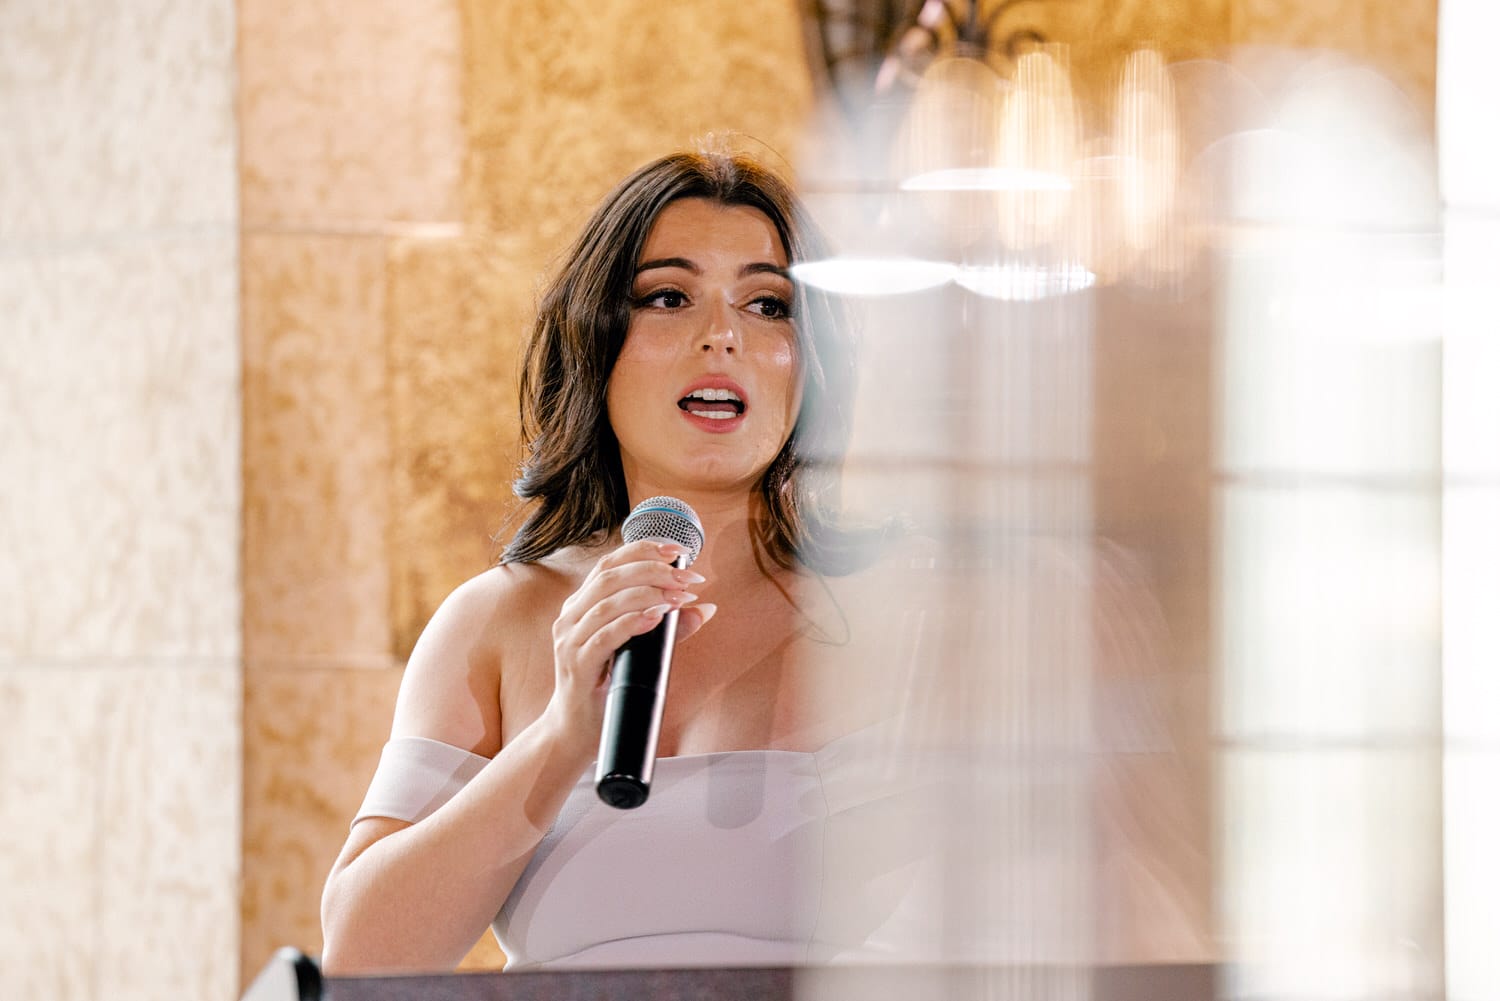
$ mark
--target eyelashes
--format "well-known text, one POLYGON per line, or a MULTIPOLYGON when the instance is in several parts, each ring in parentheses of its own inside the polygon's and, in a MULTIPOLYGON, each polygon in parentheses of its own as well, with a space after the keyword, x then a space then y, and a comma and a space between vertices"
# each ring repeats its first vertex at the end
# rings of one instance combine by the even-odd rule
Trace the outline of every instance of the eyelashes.
MULTIPOLYGON (((662 288, 631 297, 630 304, 633 309, 660 309, 674 312, 691 304, 690 297, 680 289, 662 288)), ((762 295, 754 298, 747 304, 751 311, 769 320, 781 320, 792 319, 795 314, 794 306, 788 299, 777 295, 762 295)))
POLYGON ((633 298, 630 304, 636 308, 648 308, 654 306, 667 309, 677 309, 686 304, 687 300, 686 294, 676 289, 665 288, 653 291, 633 298))
POLYGON ((786 300, 776 296, 763 296, 753 300, 752 305, 762 307, 759 313, 769 319, 789 319, 793 317, 794 313, 792 304, 786 300))

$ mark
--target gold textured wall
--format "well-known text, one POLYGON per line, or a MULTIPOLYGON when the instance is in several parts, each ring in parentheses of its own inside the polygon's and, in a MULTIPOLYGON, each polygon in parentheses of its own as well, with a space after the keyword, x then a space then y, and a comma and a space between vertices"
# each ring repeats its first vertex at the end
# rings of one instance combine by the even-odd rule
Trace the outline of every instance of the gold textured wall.
MULTIPOLYGON (((711 130, 744 132, 794 159, 814 96, 794 0, 713 2, 521 3, 385 0, 356 5, 240 0, 239 11, 244 449, 244 816, 242 980, 283 943, 317 953, 319 890, 384 740, 404 658, 431 611, 452 586, 489 565, 507 514, 516 449, 514 382, 518 350, 542 276, 600 195, 631 167, 711 130)), ((1161 323, 1144 323, 1122 302, 1098 335, 1099 530, 1130 548, 1167 624, 1164 680, 1195 771, 1166 779, 1189 815, 1179 825, 1145 822, 1119 835, 1181 883, 1198 933, 1207 922, 1208 760, 1209 345, 1181 335, 1202 326, 1191 302, 1161 323), (1129 389, 1146 383, 1165 390, 1143 408, 1129 389)), ((1391 5, 1368 0, 1089 0, 1018 8, 1044 36, 1067 43, 1086 93, 1103 94, 1128 49, 1150 41, 1175 58, 1214 56, 1237 44, 1337 47, 1383 67, 1430 109, 1436 0, 1391 5)), ((1115 916, 1119 954, 1195 955, 1197 935, 1156 944, 1128 909, 1115 916)), ((1162 774, 1138 761, 1120 787, 1146 790, 1134 810, 1148 809, 1162 774)), ((493 944, 481 943, 468 965, 499 962, 493 944)))

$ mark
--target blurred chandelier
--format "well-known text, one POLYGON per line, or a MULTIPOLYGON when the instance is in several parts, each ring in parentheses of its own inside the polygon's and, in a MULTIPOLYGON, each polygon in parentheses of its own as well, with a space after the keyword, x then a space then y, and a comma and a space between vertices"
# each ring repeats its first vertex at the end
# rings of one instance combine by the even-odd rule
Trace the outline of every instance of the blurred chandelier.
POLYGON ((1077 262, 1071 225, 1078 127, 1065 56, 1017 11, 1041 0, 806 0, 805 35, 814 77, 840 110, 867 158, 857 188, 868 199, 865 219, 848 243, 865 252, 798 266, 799 279, 845 294, 884 295, 954 283, 991 299, 1034 300, 1087 288, 1095 275, 1077 262))
POLYGON ((804 35, 813 79, 847 125, 843 148, 833 143, 827 193, 844 201, 842 245, 860 248, 861 255, 807 263, 802 277, 812 284, 852 294, 881 295, 953 283, 985 297, 1015 301, 1044 299, 1126 279, 1140 287, 1170 289, 1186 274, 1199 249, 1197 231, 1188 227, 1193 201, 1180 190, 1184 161, 1173 74, 1160 53, 1144 48, 1129 54, 1122 67, 1105 123, 1092 122, 1076 96, 1067 49, 1045 37, 1042 0, 802 0, 804 35))
POLYGON ((1023 52, 1045 40, 1036 29, 1015 24, 1010 16, 1017 8, 1039 4, 1039 0, 802 0, 803 24, 808 60, 818 86, 835 96, 847 117, 859 121, 872 101, 900 97, 914 90, 929 66, 944 56, 956 56, 983 61, 1005 76, 1023 52))

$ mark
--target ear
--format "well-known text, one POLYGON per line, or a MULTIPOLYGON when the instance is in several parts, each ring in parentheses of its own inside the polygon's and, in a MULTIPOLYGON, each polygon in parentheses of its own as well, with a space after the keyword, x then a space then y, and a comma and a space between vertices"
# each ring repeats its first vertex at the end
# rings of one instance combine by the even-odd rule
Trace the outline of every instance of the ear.
POLYGON ((694 634, 716 614, 717 606, 711 603, 701 603, 685 607, 680 611, 677 626, 676 638, 678 642, 682 642, 694 634))

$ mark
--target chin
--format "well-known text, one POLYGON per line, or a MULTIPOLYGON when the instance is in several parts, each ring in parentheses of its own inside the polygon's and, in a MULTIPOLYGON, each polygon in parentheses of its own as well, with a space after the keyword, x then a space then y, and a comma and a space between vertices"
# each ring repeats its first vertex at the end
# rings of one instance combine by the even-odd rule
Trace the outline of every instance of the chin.
POLYGON ((767 466, 757 466, 739 461, 727 462, 707 458, 700 461, 690 462, 675 472, 671 479, 684 484, 684 490, 741 491, 752 493, 756 491, 767 466))

